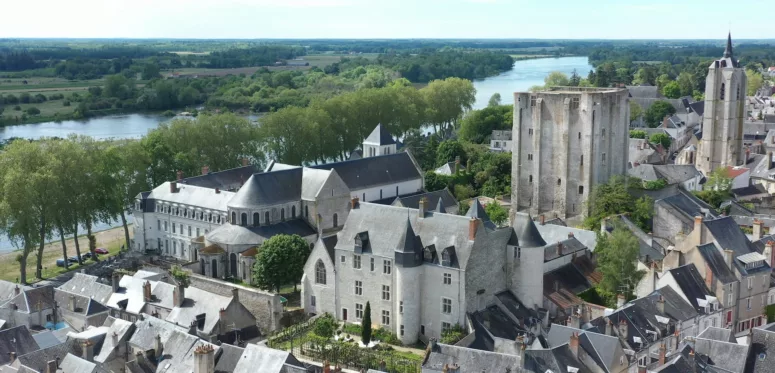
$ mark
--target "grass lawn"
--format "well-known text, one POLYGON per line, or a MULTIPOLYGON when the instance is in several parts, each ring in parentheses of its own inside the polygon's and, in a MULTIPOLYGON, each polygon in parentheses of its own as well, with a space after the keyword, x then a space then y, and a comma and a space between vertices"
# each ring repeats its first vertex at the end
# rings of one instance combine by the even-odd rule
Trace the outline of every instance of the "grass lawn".
POLYGON ((0 79, 0 93, 29 92, 38 92, 56 90, 71 90, 74 88, 85 89, 91 86, 103 86, 104 80, 100 79, 77 81, 71 81, 60 78, 34 77, 27 79, 0 79), (27 84, 22 83, 26 80, 27 84))

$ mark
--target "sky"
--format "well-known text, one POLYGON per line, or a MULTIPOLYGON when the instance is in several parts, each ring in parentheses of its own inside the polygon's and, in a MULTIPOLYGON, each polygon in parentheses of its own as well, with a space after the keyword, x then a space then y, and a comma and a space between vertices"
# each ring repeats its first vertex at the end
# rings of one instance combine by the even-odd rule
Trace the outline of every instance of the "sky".
POLYGON ((771 7, 763 0, 650 0, 388 0, 57 0, 7 0, 0 9, 0 38, 30 37, 87 38, 189 38, 208 39, 231 38, 485 38, 596 39, 723 39, 730 28, 735 39, 759 39, 775 37, 771 30, 771 7))

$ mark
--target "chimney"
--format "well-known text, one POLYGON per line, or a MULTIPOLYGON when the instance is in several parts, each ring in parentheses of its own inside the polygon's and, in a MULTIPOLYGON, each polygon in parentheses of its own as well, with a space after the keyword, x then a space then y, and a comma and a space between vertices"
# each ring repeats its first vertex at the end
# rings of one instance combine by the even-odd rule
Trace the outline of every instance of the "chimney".
POLYGON ((118 347, 119 343, 119 341, 118 334, 115 332, 113 332, 111 336, 113 345, 114 347, 118 347))
POLYGON ((657 301, 657 308, 660 313, 663 314, 665 313, 665 302, 664 298, 660 295, 657 301))
POLYGON ((705 283, 708 288, 709 289, 713 289, 713 274, 712 270, 708 264, 706 264, 705 269, 706 276, 705 279, 705 283))
POLYGON ((75 312, 77 307, 76 306, 76 299, 75 295, 70 295, 69 300, 69 308, 68 306, 69 311, 75 312))
POLYGON ((469 233, 468 235, 469 241, 474 241, 476 236, 476 232, 478 227, 478 219, 472 218, 469 221, 469 233))
POLYGON ((227 317, 225 308, 221 308, 219 311, 219 319, 223 326, 227 324, 227 317))
POLYGON ((56 373, 58 369, 58 364, 57 360, 49 360, 46 365, 46 373, 56 373))
POLYGON ((19 286, 17 285, 19 284, 17 284, 14 289, 14 293, 15 295, 19 295, 21 290, 19 286))
POLYGON ((460 165, 461 163, 460 156, 456 156, 455 159, 454 170, 454 174, 457 175, 460 171, 460 165))
POLYGON ((202 167, 201 173, 202 175, 206 175, 209 174, 209 166, 206 165, 202 167))
POLYGON ((628 325, 626 321, 621 319, 618 325, 618 336, 626 341, 628 337, 628 325))
POLYGON ((199 346, 195 349, 194 356, 195 361, 194 364, 194 373, 215 373, 215 355, 214 348, 209 344, 199 346))
POLYGON ((731 250, 725 249, 723 252, 724 257, 726 264, 730 270, 733 270, 733 251, 731 250))
POLYGON ((179 181, 183 179, 183 172, 182 170, 178 170, 177 173, 177 181, 179 181))
POLYGON ((196 320, 193 320, 190 325, 188 333, 191 335, 197 336, 197 330, 198 325, 196 320))
POLYGON ((762 235, 762 226, 763 222, 762 221, 758 219, 754 219, 753 223, 752 234, 752 241, 757 241, 761 239, 762 235))
POLYGON ((660 367, 664 365, 665 364, 666 356, 666 347, 664 343, 662 343, 659 348, 659 365, 660 367))
POLYGON ((567 236, 568 238, 572 238, 574 237, 574 233, 573 232, 569 232, 567 236))
POLYGON ((172 181, 174 182, 170 182, 170 193, 176 193, 178 192, 177 183, 178 182, 172 181))
POLYGON ((138 351, 135 356, 138 364, 142 364, 144 362, 145 358, 145 356, 143 352, 142 351, 138 351))
POLYGON ((579 336, 577 332, 573 332, 570 337, 569 346, 574 356, 578 358, 579 338, 579 336))
POLYGON ((698 232, 697 233, 701 232, 696 230, 700 229, 703 222, 703 217, 700 215, 698 215, 694 217, 694 230, 698 232))
POLYGON ((687 360, 689 366, 691 370, 691 372, 696 372, 695 353, 693 349, 691 349, 688 355, 687 360))
POLYGON ((240 302, 239 295, 239 289, 235 287, 231 289, 232 296, 234 301, 238 303, 240 302))
POLYGON ((571 317, 570 317, 572 325, 571 326, 578 329, 581 327, 581 320, 580 316, 577 312, 573 311, 571 317))
POLYGON ((419 202, 418 214, 418 218, 422 219, 425 215, 427 210, 427 198, 423 197, 422 197, 419 202))
POLYGON ((562 256, 562 251, 563 247, 562 243, 557 243, 556 250, 556 254, 558 257, 562 256))
POLYGON ((120 287, 120 281, 121 273, 117 272, 114 271, 111 276, 112 284, 112 288, 113 292, 118 292, 120 287))
POLYGON ((247 167, 249 164, 249 159, 247 157, 243 157, 242 160, 242 165, 243 167, 247 167))
POLYGON ((173 306, 181 307, 183 304, 185 297, 185 288, 181 285, 177 285, 173 290, 173 306))
POLYGON ((154 345, 154 356, 158 362, 158 360, 160 360, 163 355, 163 350, 164 352, 163 346, 160 335, 158 333, 155 338, 154 345))
POLYGON ((617 297, 617 308, 621 308, 625 303, 626 298, 625 297, 623 294, 618 294, 617 297))
POLYGON ((606 321, 605 330, 605 335, 611 336, 612 334, 612 321, 611 323, 610 319, 606 318, 605 321, 606 321))
POLYGON ((542 214, 540 217, 540 225, 545 225, 545 215, 542 214))
POLYGON ((216 187, 215 190, 215 192, 216 194, 220 194, 220 188, 216 187))
POLYGON ((82 357, 83 359, 88 361, 93 362, 94 358, 94 342, 88 339, 86 339, 81 343, 82 347, 82 357))
POLYGON ((329 360, 325 360, 323 364, 323 373, 330 373, 331 371, 330 365, 328 361, 329 360))
POLYGON ((775 263, 775 257, 772 255, 775 255, 775 242, 768 240, 766 244, 765 243, 765 248, 763 254, 765 257, 765 262, 772 267, 773 263, 775 263))
POLYGON ((356 209, 359 205, 359 199, 356 195, 356 197, 352 197, 351 202, 351 209, 356 209))
MULTIPOLYGON (((767 153, 768 165, 768 170, 773 168, 774 164, 773 163, 773 154, 771 151, 767 153)), ((773 139, 773 143, 775 143, 775 136, 773 136, 772 139, 773 139)))
POLYGON ((143 296, 144 302, 149 302, 152 300, 151 285, 149 281, 146 281, 143 285, 143 296))
POLYGON ((746 162, 746 165, 750 158, 750 147, 747 147, 745 153, 745 164, 746 162))

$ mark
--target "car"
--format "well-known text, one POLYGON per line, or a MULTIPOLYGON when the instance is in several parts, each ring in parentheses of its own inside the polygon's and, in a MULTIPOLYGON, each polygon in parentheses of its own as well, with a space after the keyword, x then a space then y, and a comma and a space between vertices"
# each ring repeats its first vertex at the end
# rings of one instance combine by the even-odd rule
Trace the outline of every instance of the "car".
POLYGON ((92 253, 88 252, 82 255, 82 259, 85 260, 90 259, 92 257, 92 253))
POLYGON ((107 249, 103 248, 97 248, 96 250, 95 248, 95 253, 100 254, 107 254, 109 253, 107 249))
POLYGON ((56 262, 56 266, 61 267, 65 267, 65 261, 62 259, 57 259, 56 262))
POLYGON ((72 257, 68 257, 68 261, 72 263, 78 263, 78 261, 79 261, 77 256, 70 256, 72 257))

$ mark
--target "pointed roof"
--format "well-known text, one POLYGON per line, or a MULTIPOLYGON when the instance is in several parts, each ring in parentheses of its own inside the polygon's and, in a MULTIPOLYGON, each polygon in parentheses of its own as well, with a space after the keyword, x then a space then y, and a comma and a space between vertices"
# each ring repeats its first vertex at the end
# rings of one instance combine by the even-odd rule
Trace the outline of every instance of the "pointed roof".
POLYGON ((729 32, 726 46, 723 57, 727 58, 731 58, 733 57, 733 53, 731 37, 731 32, 729 32))
POLYGON ((478 219, 484 222, 490 221, 490 219, 481 203, 478 198, 474 198, 468 211, 465 216, 478 219))
POLYGON ((547 245, 534 223, 529 214, 516 212, 514 217, 513 226, 520 247, 525 248, 542 247, 547 245))
POLYGON ((446 213, 446 210, 442 202, 442 198, 439 198, 436 206, 434 211, 438 213, 446 213))
POLYGON ((411 225, 409 217, 407 215, 404 231, 399 239, 398 246, 396 250, 404 252, 415 252, 419 247, 420 251, 422 249, 422 245, 419 241, 419 237, 415 233, 411 225))
POLYGON ((366 143, 381 145, 392 145, 396 143, 392 136, 385 127, 380 124, 378 124, 375 128, 370 134, 363 142, 366 143))

